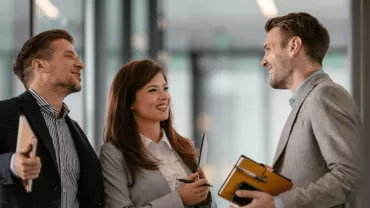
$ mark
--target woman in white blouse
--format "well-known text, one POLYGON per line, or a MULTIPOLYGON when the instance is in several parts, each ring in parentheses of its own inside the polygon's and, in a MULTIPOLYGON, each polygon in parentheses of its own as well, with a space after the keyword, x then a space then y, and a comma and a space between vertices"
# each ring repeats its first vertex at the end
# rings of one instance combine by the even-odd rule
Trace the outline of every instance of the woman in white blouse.
POLYGON ((179 135, 172 126, 171 109, 170 111, 171 100, 163 68, 151 60, 141 60, 128 63, 119 70, 114 79, 110 90, 108 108, 108 113, 105 130, 104 144, 100 152, 100 160, 103 171, 106 201, 106 208, 131 208, 135 207, 156 208, 210 207, 215 207, 207 186, 202 186, 207 183, 204 174, 198 174, 196 162, 196 154, 193 143, 189 140, 179 135), (196 182, 183 184, 176 179, 185 178, 196 182))

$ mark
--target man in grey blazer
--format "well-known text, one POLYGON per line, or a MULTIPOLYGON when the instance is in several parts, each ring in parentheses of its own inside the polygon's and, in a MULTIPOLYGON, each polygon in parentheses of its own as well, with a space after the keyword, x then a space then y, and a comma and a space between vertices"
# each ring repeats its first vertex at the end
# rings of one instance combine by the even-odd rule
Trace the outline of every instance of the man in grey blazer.
POLYGON ((352 97, 344 88, 332 81, 322 68, 322 61, 329 47, 330 41, 328 31, 312 16, 306 13, 291 13, 287 15, 270 19, 266 24, 265 29, 268 34, 264 45, 265 55, 261 64, 268 69, 270 76, 270 85, 276 89, 290 89, 293 94, 289 101, 292 109, 284 127, 276 152, 273 165, 275 171, 291 179, 294 184, 292 189, 275 197, 263 192, 242 191, 238 196, 254 198, 252 203, 244 207, 282 207, 286 208, 341 207, 354 207, 355 190, 359 179, 359 149, 361 126, 360 115, 356 104, 352 97))

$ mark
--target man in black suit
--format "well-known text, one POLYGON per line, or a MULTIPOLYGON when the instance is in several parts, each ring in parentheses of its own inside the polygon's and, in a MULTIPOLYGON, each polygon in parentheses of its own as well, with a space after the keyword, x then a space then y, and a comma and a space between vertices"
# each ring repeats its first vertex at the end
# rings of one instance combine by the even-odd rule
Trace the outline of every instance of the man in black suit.
POLYGON ((81 90, 81 70, 85 67, 79 59, 73 46, 73 37, 67 32, 63 30, 49 30, 41 33, 27 41, 16 58, 13 68, 14 72, 22 82, 27 90, 19 96, 8 100, 0 101, 0 207, 19 208, 28 207, 47 208, 51 207, 72 208, 99 208, 104 207, 104 190, 100 163, 94 151, 85 135, 77 123, 68 116, 69 110, 67 105, 63 103, 64 98, 70 94, 81 90), (20 152, 16 152, 17 134, 20 115, 25 115, 39 141, 36 156, 33 160, 27 156, 32 146, 24 149, 20 152), (27 193, 23 185, 22 180, 34 179, 32 192, 27 193))

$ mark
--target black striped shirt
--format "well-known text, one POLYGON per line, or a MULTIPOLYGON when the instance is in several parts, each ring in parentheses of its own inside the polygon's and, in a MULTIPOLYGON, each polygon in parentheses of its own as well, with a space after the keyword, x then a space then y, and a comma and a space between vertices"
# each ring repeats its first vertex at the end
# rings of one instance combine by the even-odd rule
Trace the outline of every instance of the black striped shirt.
POLYGON ((71 133, 65 119, 70 110, 64 102, 62 109, 61 115, 58 119, 58 113, 57 109, 52 106, 42 97, 37 93, 31 89, 29 89, 30 93, 34 96, 37 102, 41 109, 41 112, 44 118, 50 134, 51 136, 56 155, 58 170, 60 176, 61 182, 61 208, 79 208, 79 204, 77 198, 78 182, 80 174, 80 165, 77 153, 71 133))

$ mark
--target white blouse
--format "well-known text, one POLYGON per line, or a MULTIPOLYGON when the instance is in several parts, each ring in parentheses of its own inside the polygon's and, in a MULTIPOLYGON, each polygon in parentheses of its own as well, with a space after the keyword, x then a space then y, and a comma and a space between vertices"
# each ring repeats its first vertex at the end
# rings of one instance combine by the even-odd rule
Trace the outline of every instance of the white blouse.
POLYGON ((179 159, 176 155, 164 131, 162 131, 162 137, 158 144, 152 140, 140 134, 144 146, 148 149, 149 153, 159 161, 159 169, 166 180, 171 190, 174 191, 178 189, 182 182, 179 182, 175 179, 182 178, 187 178, 187 174, 179 159))

